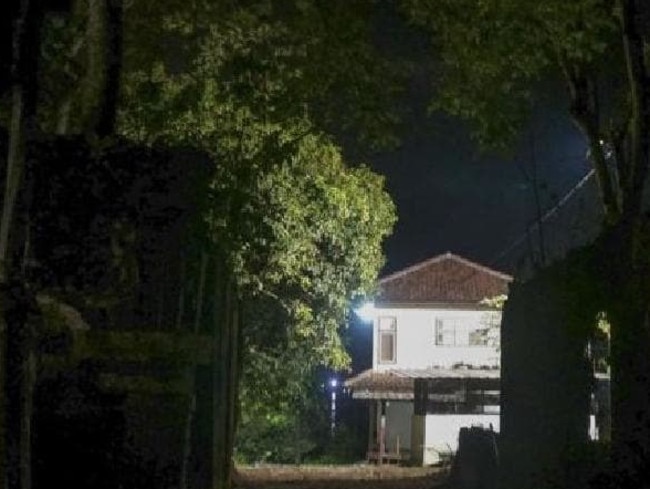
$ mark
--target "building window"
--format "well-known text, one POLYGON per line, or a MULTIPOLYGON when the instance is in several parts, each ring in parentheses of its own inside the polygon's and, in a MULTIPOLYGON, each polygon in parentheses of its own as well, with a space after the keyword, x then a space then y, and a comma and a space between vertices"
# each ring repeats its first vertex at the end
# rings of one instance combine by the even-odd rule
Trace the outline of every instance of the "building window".
POLYGON ((379 317, 378 320, 379 356, 379 363, 396 363, 396 317, 379 317))
POLYGON ((445 320, 436 317, 435 324, 435 344, 439 346, 455 346, 455 329, 454 325, 452 321, 447 319, 445 320))
POLYGON ((474 329, 470 327, 472 325, 466 319, 460 318, 436 318, 434 332, 436 346, 476 346, 481 344, 481 340, 474 329))
POLYGON ((469 337, 469 346, 488 346, 488 329, 479 329, 470 332, 469 337))

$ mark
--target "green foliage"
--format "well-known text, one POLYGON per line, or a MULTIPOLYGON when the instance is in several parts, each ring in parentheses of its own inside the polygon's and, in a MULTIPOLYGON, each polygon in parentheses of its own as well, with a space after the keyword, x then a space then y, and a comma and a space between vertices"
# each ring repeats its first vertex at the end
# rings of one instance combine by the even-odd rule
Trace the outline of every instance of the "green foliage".
POLYGON ((362 437, 353 429, 348 425, 338 421, 333 435, 322 448, 321 452, 317 454, 315 458, 311 459, 310 463, 330 465, 355 463, 364 458, 367 447, 367 441, 366 437, 362 437))
POLYGON ((269 159, 277 161, 265 172, 262 162, 254 174, 237 175, 238 179, 230 185, 232 174, 225 175, 215 181, 211 221, 215 234, 226 249, 241 288, 252 296, 269 296, 277 299, 291 319, 292 327, 289 341, 299 341, 332 367, 341 368, 346 362, 336 330, 343 321, 349 301, 356 296, 369 293, 383 260, 381 242, 390 231, 394 221, 393 206, 383 187, 382 179, 365 168, 346 169, 336 148, 324 138, 310 135, 290 143, 295 153, 271 145, 269 159), (284 159, 279 159, 282 152, 288 153, 284 159))
MULTIPOLYGON (((380 178, 364 166, 347 167, 329 134, 352 134, 370 147, 393 144, 397 113, 392 108, 397 70, 383 59, 372 44, 371 0, 357 2, 308 0, 224 2, 163 0, 161 2, 128 2, 124 10, 124 56, 117 132, 138 147, 189 147, 208 152, 216 166, 209 179, 208 210, 204 216, 210 245, 223 253, 236 280, 244 306, 242 412, 241 426, 244 433, 260 425, 249 420, 264 418, 269 431, 242 438, 259 442, 266 436, 294 436, 309 427, 310 407, 316 392, 312 379, 319 364, 342 369, 349 363, 339 335, 351 299, 370 292, 383 261, 381 243, 394 224, 394 208, 380 178)), ((94 84, 92 53, 97 46, 90 27, 89 7, 80 0, 68 17, 47 18, 42 54, 44 79, 40 117, 43 130, 82 133, 89 101, 82 98, 94 84)), ((97 162, 109 169, 119 168, 125 176, 142 161, 117 154, 115 160, 97 162)), ((183 278, 189 286, 199 281, 193 268, 183 278)), ((139 204, 145 188, 137 185, 132 195, 139 204)), ((311 447, 294 445, 299 454, 308 452, 311 447)), ((122 291, 140 285, 134 280, 122 291)), ((151 253, 142 253, 155 266, 151 253)))
POLYGON ((590 339, 590 350, 595 372, 610 373, 611 363, 610 342, 611 344, 611 325, 606 313, 601 311, 597 315, 595 319, 596 325, 590 339))
MULTIPOLYGON (((130 138, 148 142, 163 140, 206 148, 219 163, 213 184, 210 223, 216 243, 224 249, 245 295, 274 297, 281 305, 286 318, 280 325, 291 324, 286 340, 290 349, 294 342, 313 354, 313 359, 341 369, 347 361, 336 330, 343 321, 347 302, 355 295, 367 293, 382 263, 380 244, 392 226, 395 213, 378 177, 364 167, 346 169, 338 150, 319 130, 337 124, 345 129, 363 128, 359 135, 377 142, 388 137, 395 118, 381 105, 391 100, 390 72, 369 42, 369 26, 363 14, 369 12, 370 2, 250 2, 236 8, 194 1, 191 8, 171 2, 169 10, 153 15, 153 22, 171 39, 184 39, 191 50, 184 51, 182 59, 172 59, 150 46, 156 57, 131 65, 135 53, 127 54, 124 102, 121 114, 121 130, 130 138)), ((138 24, 139 14, 126 23, 135 40, 142 27, 147 52, 148 27, 138 24)))
MULTIPOLYGON (((297 439, 324 441, 312 432, 317 416, 305 408, 319 400, 319 389, 310 383, 318 366, 327 365, 340 370, 349 363, 339 333, 353 297, 370 293, 382 261, 381 242, 394 223, 394 208, 383 188, 382 179, 365 168, 345 169, 337 148, 322 137, 309 135, 291 143, 295 151, 265 171, 261 169, 244 185, 238 184, 230 188, 215 185, 212 222, 215 236, 219 236, 246 297, 244 325, 245 330, 244 363, 241 394, 242 420, 238 443, 240 454, 255 453, 255 459, 264 455, 250 445, 266 446, 266 440, 276 440, 279 446, 264 449, 272 460, 298 459, 316 447, 297 439), (286 446, 291 447, 290 454, 276 452, 286 446)), ((271 154, 278 154, 276 146, 271 144, 271 154)))
POLYGON ((432 2, 421 0, 405 0, 402 5, 413 22, 427 27, 433 32, 436 51, 441 66, 438 97, 434 106, 467 119, 474 125, 475 133, 481 143, 502 149, 506 148, 516 137, 531 107, 533 90, 542 77, 557 79, 566 75, 565 70, 578 69, 594 73, 611 71, 613 65, 603 62, 603 57, 616 41, 616 19, 610 3, 599 0, 579 0, 568 2, 561 0, 532 1, 528 0, 443 0, 432 2))
POLYGON ((351 132, 371 145, 394 144, 393 129, 398 121, 392 101, 397 93, 398 70, 381 57, 372 44, 369 20, 371 2, 316 2, 312 1, 278 2, 266 1, 248 2, 242 6, 218 6, 196 0, 189 6, 172 3, 172 8, 143 15, 127 11, 127 38, 139 49, 128 52, 125 62, 125 91, 121 130, 130 137, 149 141, 162 138, 194 142, 214 150, 224 144, 237 148, 241 128, 250 129, 251 123, 293 125, 292 121, 306 119, 319 130, 336 133, 351 132), (170 47, 167 53, 160 50, 160 37, 170 47), (155 35, 143 20, 158 26, 155 35), (149 59, 143 59, 143 53, 150 53, 149 59))
MULTIPOLYGON (((292 328, 288 338, 317 352, 315 359, 339 368, 347 363, 336 332, 351 296, 367 293, 382 262, 380 244, 394 223, 393 207, 383 190, 381 179, 363 167, 347 170, 336 147, 321 131, 336 123, 345 130, 362 129, 360 137, 378 141, 390 137, 389 128, 395 121, 383 105, 392 100, 391 72, 372 46, 369 17, 372 2, 288 2, 252 1, 236 6, 197 0, 190 3, 170 0, 159 3, 136 2, 125 7, 123 79, 119 131, 136 143, 190 146, 207 150, 218 163, 211 187, 212 206, 208 218, 215 244, 225 250, 245 295, 274 297, 279 301, 292 328)), ((44 79, 42 123, 50 131, 59 126, 65 111, 73 117, 65 125, 74 132, 80 127, 73 118, 85 83, 92 77, 86 59, 93 40, 88 32, 90 13, 84 2, 76 2, 71 14, 47 18, 42 54, 44 79)))
MULTIPOLYGON (((121 134, 140 142, 171 141, 214 149, 221 136, 245 125, 252 118, 267 123, 284 123, 297 118, 306 119, 320 131, 354 137, 370 148, 396 145, 395 130, 399 121, 399 105, 394 102, 404 78, 404 67, 386 59, 375 45, 372 25, 374 1, 259 0, 228 2, 162 0, 158 2, 127 2, 124 6, 122 81, 119 109, 121 134)), ((98 89, 103 78, 103 38, 95 24, 103 18, 102 3, 73 0, 70 13, 45 15, 40 71, 39 120, 45 132, 84 133, 89 113, 97 104, 98 89)), ((0 120, 8 124, 5 106, 0 112, 0 120)))
POLYGON ((129 138, 145 142, 161 141, 193 145, 207 150, 218 163, 211 186, 209 224, 215 245, 222 249, 237 280, 244 302, 244 333, 239 456, 253 460, 294 461, 311 450, 314 438, 310 407, 318 395, 310 382, 318 365, 341 369, 349 362, 339 335, 351 298, 370 292, 382 263, 381 241, 390 231, 394 222, 394 207, 383 189, 383 180, 364 167, 346 168, 338 149, 322 131, 351 132, 371 146, 393 143, 392 128, 398 119, 389 105, 395 94, 394 69, 378 56, 370 42, 369 9, 372 2, 308 2, 247 2, 236 8, 196 1, 189 6, 171 1, 169 10, 144 15, 127 12, 127 38, 142 39, 138 51, 127 52, 121 131, 129 138), (158 37, 151 34, 151 25, 157 25, 171 46, 184 46, 171 56, 159 49, 158 37), (142 58, 141 52, 155 53, 149 59, 142 58))
POLYGON ((491 297, 486 297, 480 301, 480 304, 490 307, 497 310, 503 310, 504 305, 507 300, 507 294, 501 294, 491 297))
POLYGON ((288 356, 275 357, 271 356, 258 355, 245 367, 249 379, 251 374, 258 376, 258 381, 243 382, 241 417, 237 440, 237 460, 243 463, 269 462, 278 463, 301 463, 320 446, 325 444, 329 435, 328 404, 323 387, 319 385, 314 371, 299 378, 283 363, 288 356), (283 379, 277 374, 275 368, 288 375, 283 379), (277 384, 284 381, 284 387, 277 384), (264 382, 266 387, 259 385, 264 382))

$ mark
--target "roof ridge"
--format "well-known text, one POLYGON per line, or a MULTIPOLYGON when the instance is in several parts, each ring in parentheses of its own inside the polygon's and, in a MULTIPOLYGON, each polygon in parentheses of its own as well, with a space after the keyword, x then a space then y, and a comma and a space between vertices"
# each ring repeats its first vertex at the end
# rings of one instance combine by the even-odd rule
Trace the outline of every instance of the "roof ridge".
POLYGON ((487 273, 498 276, 499 278, 503 278, 505 280, 513 280, 513 277, 510 275, 493 269, 481 264, 455 254, 448 252, 447 254, 458 261, 462 262, 466 264, 471 267, 479 269, 487 273))
POLYGON ((465 258, 451 252, 447 251, 448 252, 437 255, 433 257, 414 264, 403 269, 392 273, 380 279, 378 283, 382 284, 403 276, 432 264, 447 259, 451 259, 464 264, 470 267, 498 277, 504 280, 510 281, 514 280, 512 276, 498 271, 465 258))

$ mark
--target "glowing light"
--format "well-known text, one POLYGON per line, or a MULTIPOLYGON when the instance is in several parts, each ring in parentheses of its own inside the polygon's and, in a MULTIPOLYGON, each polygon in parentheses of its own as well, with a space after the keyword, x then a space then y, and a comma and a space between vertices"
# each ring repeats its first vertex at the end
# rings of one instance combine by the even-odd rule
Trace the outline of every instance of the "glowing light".
POLYGON ((330 385, 332 388, 336 388, 338 384, 338 382, 336 378, 332 378, 331 380, 330 378, 330 385))
POLYGON ((359 308, 355 309, 355 313, 362 321, 366 322, 370 322, 374 321, 376 314, 376 310, 375 306, 373 302, 366 302, 359 308))

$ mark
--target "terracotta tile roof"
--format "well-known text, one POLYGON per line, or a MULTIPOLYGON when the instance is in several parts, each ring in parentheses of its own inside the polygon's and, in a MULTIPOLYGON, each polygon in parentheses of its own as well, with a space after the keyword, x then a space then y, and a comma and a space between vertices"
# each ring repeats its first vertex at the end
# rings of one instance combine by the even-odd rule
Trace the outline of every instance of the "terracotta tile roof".
POLYGON ((414 390, 414 377, 403 375, 398 371, 386 372, 379 372, 369 369, 349 379, 345 382, 345 386, 355 393, 365 391, 375 394, 383 393, 385 398, 405 398, 412 399, 414 390))
POLYGON ((503 294, 507 294, 508 284, 512 281, 512 277, 448 252, 389 275, 379 281, 380 292, 376 302, 383 303, 476 303, 487 297, 492 297, 503 294))
POLYGON ((467 379, 492 379, 498 382, 500 375, 500 369, 469 369, 465 368, 453 369, 396 369, 380 372, 369 369, 345 381, 345 387, 352 391, 353 398, 362 399, 397 399, 412 400, 414 396, 414 379, 436 379, 443 382, 456 383, 460 380, 467 379))

